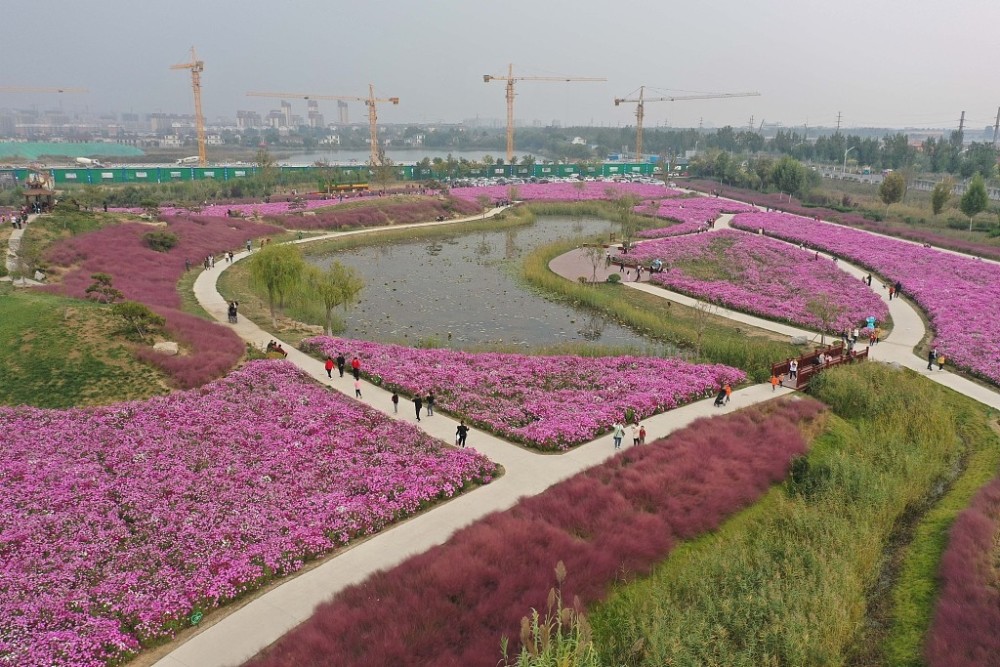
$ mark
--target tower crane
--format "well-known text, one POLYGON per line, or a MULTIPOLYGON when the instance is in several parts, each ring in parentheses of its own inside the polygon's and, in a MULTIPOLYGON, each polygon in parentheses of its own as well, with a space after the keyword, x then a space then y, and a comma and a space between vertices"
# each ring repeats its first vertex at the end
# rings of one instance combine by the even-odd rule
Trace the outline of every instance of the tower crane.
POLYGON ((619 98, 614 99, 615 106, 625 103, 637 103, 636 116, 637 121, 636 130, 636 156, 639 161, 642 155, 643 131, 644 104, 648 102, 693 100, 760 96, 760 92, 730 93, 715 93, 679 96, 671 96, 652 98, 644 98, 644 86, 640 86, 638 97, 633 99, 619 98))
POLYGON ((361 101, 368 107, 370 131, 370 161, 372 166, 380 166, 383 161, 377 138, 377 113, 376 104, 386 102, 395 105, 399 104, 399 97, 377 98, 375 97, 373 84, 369 84, 369 97, 347 96, 321 95, 297 93, 248 92, 247 96, 271 98, 290 98, 314 100, 361 101))
POLYGON ((514 150, 514 114, 513 110, 515 93, 514 88, 515 81, 552 81, 575 82, 583 81, 596 82, 605 82, 607 78, 582 77, 534 76, 514 76, 512 70, 512 64, 509 64, 508 72, 506 76, 483 75, 483 80, 487 83, 493 80, 499 80, 506 81, 507 120, 506 143, 506 154, 508 163, 512 162, 514 150))
POLYGON ((0 86, 0 94, 11 93, 11 94, 20 93, 85 93, 89 92, 87 88, 73 87, 36 87, 14 86, 0 86))
POLYGON ((169 69, 174 70, 188 69, 191 73, 195 107, 195 119, 198 142, 198 155, 199 165, 203 167, 207 165, 205 127, 202 109, 201 90, 201 74, 204 69, 204 62, 198 59, 194 48, 192 45, 190 62, 172 65, 169 69))

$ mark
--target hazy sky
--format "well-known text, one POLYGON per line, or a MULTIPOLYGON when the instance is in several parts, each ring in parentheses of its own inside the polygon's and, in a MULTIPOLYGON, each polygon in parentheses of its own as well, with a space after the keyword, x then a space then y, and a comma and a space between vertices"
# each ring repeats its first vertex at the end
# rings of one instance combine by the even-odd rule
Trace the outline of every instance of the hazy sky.
MULTIPOLYGON (((19 3, 6 12, 0 85, 84 86, 90 94, 58 96, 0 95, 0 107, 53 106, 74 109, 190 113, 193 106, 188 72, 168 70, 170 64, 185 61, 193 44, 204 61, 203 96, 206 117, 235 116, 236 109, 268 110, 280 102, 244 97, 251 90, 364 96, 371 81, 380 96, 399 96, 400 106, 381 105, 379 118, 387 122, 428 122, 505 117, 504 83, 483 83, 482 74, 503 74, 511 61, 517 76, 569 75, 607 77, 607 83, 518 83, 515 112, 518 119, 568 124, 633 124, 634 104, 615 108, 612 98, 630 96, 641 84, 658 89, 646 95, 759 91, 762 97, 647 104, 646 126, 747 125, 748 120, 832 126, 841 110, 844 126, 956 126, 963 109, 970 129, 993 124, 1000 98, 995 71, 999 53, 1000 0, 719 0, 715 1, 551 0, 326 0, 40 0, 19 3)), ((335 102, 320 103, 329 123, 336 118, 335 102)), ((351 121, 362 120, 364 106, 352 102, 351 121)), ((305 114, 305 101, 293 102, 296 113, 305 114)))

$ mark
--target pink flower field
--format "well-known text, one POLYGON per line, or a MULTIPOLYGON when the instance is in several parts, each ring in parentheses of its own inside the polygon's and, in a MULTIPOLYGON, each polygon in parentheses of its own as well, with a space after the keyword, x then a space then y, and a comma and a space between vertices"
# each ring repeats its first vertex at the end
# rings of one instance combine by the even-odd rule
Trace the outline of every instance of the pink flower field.
POLYGON ((646 265, 658 258, 665 263, 663 272, 652 274, 650 280, 669 289, 702 299, 714 301, 737 310, 818 330, 823 322, 807 310, 809 301, 824 293, 844 311, 832 324, 834 331, 863 326, 867 316, 874 316, 879 323, 888 319, 888 308, 881 298, 863 283, 845 274, 829 259, 812 260, 813 254, 764 236, 728 230, 648 241, 637 245, 625 258, 631 262, 639 261, 646 265))
POLYGON ((517 191, 517 200, 528 201, 579 201, 608 200, 628 195, 646 199, 680 196, 681 192, 661 184, 647 184, 624 182, 589 182, 581 181, 577 183, 556 183, 538 184, 532 183, 512 186, 491 186, 454 188, 449 191, 452 196, 474 202, 481 196, 489 197, 493 202, 509 199, 511 187, 517 191))
POLYGON ((1000 265, 889 238, 874 236, 865 232, 787 214, 758 212, 738 215, 731 221, 734 226, 755 231, 762 228, 767 234, 820 249, 838 255, 874 271, 892 283, 901 282, 903 295, 914 299, 928 315, 936 335, 934 345, 953 363, 996 384, 1000 384, 1000 265))
POLYGON ((723 382, 740 383, 747 377, 741 370, 722 365, 697 365, 670 358, 620 356, 593 358, 570 356, 534 356, 494 353, 470 353, 446 349, 418 349, 366 341, 319 336, 303 341, 303 347, 324 355, 359 355, 363 372, 377 384, 410 395, 435 391, 435 405, 444 411, 467 418, 476 425, 503 437, 544 450, 563 450, 588 441, 609 430, 612 421, 623 418, 630 407, 640 419, 701 399, 707 390, 717 389, 723 382))
POLYGON ((455 450, 413 428, 319 386, 286 362, 255 362, 199 390, 101 408, 58 411, 29 408, 0 408, 0 475, 5 492, 0 524, 0 652, 3 662, 24 667, 59 665, 102 665, 127 659, 144 645, 172 635, 198 615, 301 567, 304 561, 375 532, 438 499, 452 496, 472 482, 489 482, 496 466, 473 450, 455 450))
POLYGON ((750 205, 718 198, 702 197, 683 197, 647 202, 634 208, 634 212, 677 221, 679 224, 668 227, 639 231, 638 236, 645 238, 655 238, 682 235, 698 231, 725 213, 734 213, 749 212, 757 209, 750 205))

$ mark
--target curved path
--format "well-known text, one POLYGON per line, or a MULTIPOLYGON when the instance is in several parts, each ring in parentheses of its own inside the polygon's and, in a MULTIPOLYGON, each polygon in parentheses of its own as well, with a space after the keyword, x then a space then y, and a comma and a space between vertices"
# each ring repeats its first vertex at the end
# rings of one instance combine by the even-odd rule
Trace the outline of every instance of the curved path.
MULTIPOLYGON (((873 279, 873 288, 887 304, 893 321, 893 328, 882 342, 869 348, 869 359, 904 366, 981 403, 1000 410, 1000 392, 946 370, 927 370, 927 360, 914 354, 913 350, 927 335, 924 319, 907 298, 888 299, 887 286, 873 279)), ((713 313, 763 329, 792 337, 801 336, 814 340, 819 336, 816 332, 719 307, 713 313)), ((555 273, 574 281, 578 275, 591 275, 592 266, 582 250, 574 250, 552 260, 549 266, 555 273)), ((640 290, 671 301, 690 306, 704 302, 646 282, 636 282, 625 277, 623 284, 627 287, 640 290)), ((836 265, 857 280, 871 273, 839 258, 836 265)), ((720 216, 715 226, 704 234, 721 229, 736 229, 729 226, 732 214, 720 216)), ((611 273, 617 272, 617 267, 598 269, 598 279, 603 280, 611 273)), ((947 251, 971 259, 969 255, 947 251)), ((736 230, 748 234, 753 232, 736 230)), ((768 237, 783 242, 774 237, 768 237)))
MULTIPOLYGON (((505 474, 491 483, 435 507, 343 550, 313 569, 282 580, 278 585, 227 614, 224 608, 216 621, 210 616, 202 628, 146 655, 159 667, 223 667, 242 663, 310 617, 315 607, 344 588, 360 582, 377 571, 395 566, 405 559, 446 541, 454 532, 490 513, 507 509, 521 497, 538 494, 554 484, 615 455, 610 436, 606 436, 562 454, 543 454, 515 445, 476 429, 469 433, 469 445, 505 467, 505 474)), ((458 422, 440 413, 416 423, 411 403, 404 401, 399 415, 393 415, 389 392, 363 381, 363 403, 405 422, 451 444, 458 422)), ((650 441, 657 440, 703 416, 720 414, 710 398, 643 420, 650 441)), ((197 276, 193 290, 201 306, 219 322, 227 322, 227 304, 216 288, 218 277, 229 265, 223 262, 197 276)), ((321 383, 353 398, 353 380, 350 376, 327 378, 322 362, 282 343, 290 361, 321 383)), ((729 406, 721 409, 727 412, 793 392, 785 388, 774 392, 768 385, 757 385, 734 392, 729 406)), ((262 348, 275 337, 243 317, 233 328, 245 341, 262 348)), ((420 223, 329 234, 295 242, 301 243, 359 233, 449 224, 460 220, 437 223, 420 223)), ((236 262, 247 257, 250 253, 243 252, 235 256, 236 262)), ((493 209, 490 217, 504 209, 493 209)))

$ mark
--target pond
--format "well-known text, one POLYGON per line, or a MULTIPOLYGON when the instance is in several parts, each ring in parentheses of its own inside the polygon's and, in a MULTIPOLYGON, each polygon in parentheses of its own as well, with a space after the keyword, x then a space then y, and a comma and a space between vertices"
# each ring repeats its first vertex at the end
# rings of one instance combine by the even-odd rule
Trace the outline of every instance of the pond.
POLYGON ((616 227, 612 222, 592 217, 542 216, 533 224, 492 232, 466 232, 443 238, 387 242, 312 258, 308 261, 325 268, 335 259, 361 273, 366 283, 360 303, 348 312, 343 336, 416 345, 423 341, 458 349, 493 344, 508 346, 545 346, 576 341, 656 353, 662 346, 600 315, 547 299, 518 281, 515 275, 520 259, 540 245, 564 238, 605 236, 616 227))

